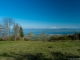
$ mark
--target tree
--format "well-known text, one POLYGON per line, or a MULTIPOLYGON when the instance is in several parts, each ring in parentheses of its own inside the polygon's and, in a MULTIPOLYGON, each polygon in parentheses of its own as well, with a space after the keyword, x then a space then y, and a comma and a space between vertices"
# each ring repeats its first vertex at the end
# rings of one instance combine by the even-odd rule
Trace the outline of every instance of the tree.
POLYGON ((24 35, 22 27, 20 25, 19 34, 20 32, 20 37, 24 37, 24 35))
POLYGON ((4 29, 5 27, 7 37, 10 38, 10 31, 11 27, 14 23, 13 19, 11 18, 5 18, 4 20, 3 18, 4 29))
POLYGON ((16 40, 19 34, 19 24, 17 23, 15 23, 13 28, 14 32, 14 34, 15 40, 16 40))
POLYGON ((46 32, 42 32, 41 37, 43 41, 45 41, 47 37, 48 36, 44 33, 46 32))
POLYGON ((4 32, 5 34, 5 30, 3 25, 1 23, 0 26, 0 38, 1 38, 5 37, 4 32))
POLYGON ((80 39, 80 33, 78 35, 79 37, 79 41, 80 39))
POLYGON ((27 39, 30 40, 32 40, 33 34, 34 33, 30 32, 27 34, 27 39))
POLYGON ((75 31, 74 35, 74 39, 77 40, 79 39, 78 32, 75 31))

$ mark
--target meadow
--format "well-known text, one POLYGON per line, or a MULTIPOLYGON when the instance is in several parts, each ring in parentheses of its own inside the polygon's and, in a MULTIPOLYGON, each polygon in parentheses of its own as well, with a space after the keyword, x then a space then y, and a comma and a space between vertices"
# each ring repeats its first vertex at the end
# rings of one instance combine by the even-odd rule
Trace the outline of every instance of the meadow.
POLYGON ((80 58, 80 41, 68 41, 62 42, 58 41, 54 42, 42 41, 0 41, 0 60, 68 60, 72 58, 80 58))

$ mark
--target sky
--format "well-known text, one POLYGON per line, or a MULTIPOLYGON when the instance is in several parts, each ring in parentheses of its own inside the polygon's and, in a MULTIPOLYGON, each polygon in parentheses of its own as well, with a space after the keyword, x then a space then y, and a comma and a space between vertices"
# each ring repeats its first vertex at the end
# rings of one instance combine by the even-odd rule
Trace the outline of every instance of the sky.
POLYGON ((0 20, 2 20, 4 18, 12 18, 24 28, 80 28, 80 0, 0 0, 0 20))

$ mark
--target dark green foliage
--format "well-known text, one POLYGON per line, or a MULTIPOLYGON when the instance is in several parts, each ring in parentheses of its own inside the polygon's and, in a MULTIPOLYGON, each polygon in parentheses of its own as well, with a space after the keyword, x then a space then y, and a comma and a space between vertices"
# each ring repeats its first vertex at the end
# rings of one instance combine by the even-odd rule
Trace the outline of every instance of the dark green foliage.
POLYGON ((75 40, 79 40, 79 37, 77 32, 74 33, 74 38, 75 40))
POLYGON ((80 32, 78 35, 80 41, 80 32))
POLYGON ((65 35, 57 36, 56 34, 55 36, 51 36, 49 41, 53 41, 64 40, 71 40, 71 38, 65 35))
POLYGON ((20 31, 19 29, 20 35, 20 37, 24 37, 24 35, 22 27, 20 25, 20 31))
POLYGON ((80 33, 76 32, 72 35, 67 36, 70 38, 72 39, 70 40, 80 40, 80 33))
POLYGON ((70 37, 63 35, 65 36, 61 36, 60 35, 59 40, 71 40, 71 38, 68 38, 70 37))
POLYGON ((4 39, 0 38, 0 41, 4 41, 4 39))
POLYGON ((68 40, 80 40, 80 33, 76 32, 74 34, 70 35, 64 35, 58 36, 60 35, 55 35, 51 36, 49 41, 54 41, 65 40, 63 41, 68 40))

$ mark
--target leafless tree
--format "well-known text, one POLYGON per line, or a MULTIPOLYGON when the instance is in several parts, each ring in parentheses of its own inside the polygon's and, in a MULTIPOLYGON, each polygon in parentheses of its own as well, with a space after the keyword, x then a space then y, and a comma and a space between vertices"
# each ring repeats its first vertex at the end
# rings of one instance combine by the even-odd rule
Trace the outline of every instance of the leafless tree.
POLYGON ((10 32, 12 25, 13 27, 14 21, 12 18, 5 18, 3 19, 3 23, 6 33, 6 34, 9 39, 10 35, 10 32))
POLYGON ((14 32, 15 41, 18 36, 19 34, 19 27, 20 27, 18 23, 15 23, 13 28, 14 32))
POLYGON ((42 32, 41 36, 43 41, 45 41, 47 37, 48 36, 44 33, 46 32, 42 32))
POLYGON ((33 34, 32 32, 29 32, 27 36, 29 40, 32 40, 33 34))
POLYGON ((3 27, 0 23, 0 39, 2 37, 3 27))

